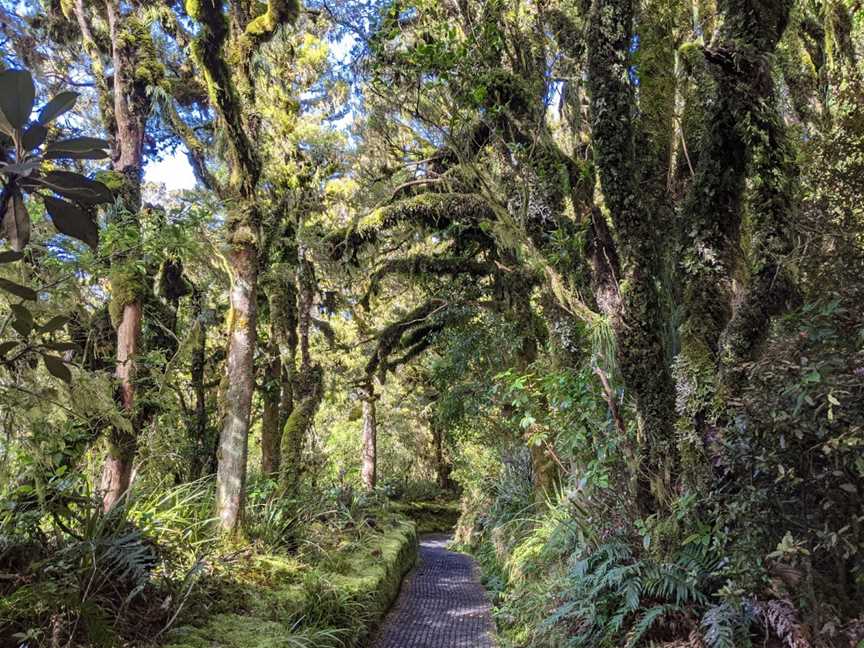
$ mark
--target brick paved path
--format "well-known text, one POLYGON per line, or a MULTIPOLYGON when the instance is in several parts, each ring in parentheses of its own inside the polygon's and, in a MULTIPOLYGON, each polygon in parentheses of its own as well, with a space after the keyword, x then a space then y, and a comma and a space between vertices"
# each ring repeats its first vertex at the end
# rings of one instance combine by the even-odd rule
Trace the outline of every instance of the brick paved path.
POLYGON ((372 644, 372 648, 495 648, 492 632, 493 627, 489 605, 484 589, 478 580, 473 560, 468 556, 448 551, 444 548, 451 537, 441 534, 422 536, 420 546, 420 564, 404 583, 398 600, 372 644))

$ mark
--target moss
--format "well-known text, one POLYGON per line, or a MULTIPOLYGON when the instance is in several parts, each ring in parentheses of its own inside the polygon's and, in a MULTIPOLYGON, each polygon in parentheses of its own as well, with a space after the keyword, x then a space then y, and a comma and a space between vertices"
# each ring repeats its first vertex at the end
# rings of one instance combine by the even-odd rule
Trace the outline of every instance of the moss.
POLYGON ((298 380, 296 395, 299 399, 283 427, 280 452, 282 460, 280 475, 280 483, 285 492, 292 492, 296 487, 301 470, 301 457, 303 442, 307 431, 312 423, 323 394, 323 372, 320 367, 315 366, 305 375, 301 375, 298 380))
POLYGON ((116 195, 122 191, 127 177, 121 172, 113 170, 103 170, 95 173, 95 179, 103 184, 116 195))
POLYGON ((127 264, 113 267, 110 275, 111 295, 109 306, 109 313, 112 325, 116 328, 120 324, 125 306, 141 299, 147 292, 146 275, 133 265, 127 264))
MULTIPOLYGON (((241 591, 225 592, 229 605, 246 607, 213 615, 199 624, 178 627, 169 633, 168 648, 211 648, 217 644, 221 648, 280 648, 290 645, 293 637, 319 637, 314 646, 333 646, 323 631, 338 635, 345 647, 361 645, 381 619, 397 596, 402 578, 417 560, 417 537, 414 525, 403 518, 379 516, 379 525, 362 545, 346 542, 327 563, 340 565, 337 573, 323 567, 313 568, 290 556, 272 555, 255 556, 246 567, 245 580, 240 585, 241 591)), ((240 576, 243 569, 232 569, 232 574, 240 576)))
POLYGON ((252 246, 257 246, 259 237, 256 225, 249 222, 249 214, 254 212, 254 206, 249 209, 239 210, 230 212, 228 217, 229 233, 229 243, 233 246, 237 247, 252 246))
POLYGON ((159 58, 151 33, 149 24, 139 19, 130 16, 123 21, 122 28, 117 38, 117 46, 133 54, 129 58, 133 62, 133 81, 147 87, 159 85, 165 76, 165 69, 159 58))
POLYGON ((420 534, 452 531, 458 522, 461 513, 459 501, 410 501, 408 502, 394 502, 391 508, 413 520, 420 534))
POLYGON ((269 35, 278 28, 278 26, 287 22, 293 22, 299 13, 299 3, 295 0, 269 0, 266 12, 251 21, 247 26, 245 32, 246 36, 254 40, 260 39, 269 35))
POLYGON ((204 629, 182 629, 176 633, 179 641, 171 644, 171 648, 211 648, 214 644, 212 638, 219 637, 219 646, 243 648, 274 648, 285 645, 286 638, 291 631, 282 623, 234 614, 221 614, 213 617, 204 629))

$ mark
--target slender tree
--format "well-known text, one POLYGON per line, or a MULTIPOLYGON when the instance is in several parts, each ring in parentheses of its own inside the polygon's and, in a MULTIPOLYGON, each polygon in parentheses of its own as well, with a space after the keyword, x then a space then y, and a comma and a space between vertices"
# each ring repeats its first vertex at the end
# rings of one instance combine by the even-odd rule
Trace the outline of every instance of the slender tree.
POLYGON ((193 58, 204 74, 211 104, 217 113, 228 143, 230 176, 226 193, 228 202, 227 235, 229 265, 231 272, 230 309, 224 398, 224 418, 219 440, 216 505, 220 528, 227 533, 237 532, 242 522, 244 506, 250 415, 255 383, 254 356, 256 341, 257 292, 261 217, 256 191, 261 172, 260 156, 253 142, 255 127, 253 120, 255 85, 251 69, 251 58, 259 47, 273 37, 279 26, 291 23, 298 15, 299 7, 296 2, 273 0, 262 15, 254 17, 247 2, 232 3, 227 17, 221 0, 188 1, 186 8, 188 15, 199 24, 199 31, 192 45, 193 58))

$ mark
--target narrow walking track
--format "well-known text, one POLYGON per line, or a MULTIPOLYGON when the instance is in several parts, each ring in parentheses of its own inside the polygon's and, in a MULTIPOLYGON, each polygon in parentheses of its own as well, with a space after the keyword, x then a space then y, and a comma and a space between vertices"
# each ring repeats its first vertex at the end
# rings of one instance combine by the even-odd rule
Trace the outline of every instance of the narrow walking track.
POLYGON ((423 536, 420 543, 420 564, 404 583, 398 600, 372 644, 372 648, 495 648, 489 600, 477 577, 474 561, 468 556, 446 550, 449 535, 435 534, 423 536))

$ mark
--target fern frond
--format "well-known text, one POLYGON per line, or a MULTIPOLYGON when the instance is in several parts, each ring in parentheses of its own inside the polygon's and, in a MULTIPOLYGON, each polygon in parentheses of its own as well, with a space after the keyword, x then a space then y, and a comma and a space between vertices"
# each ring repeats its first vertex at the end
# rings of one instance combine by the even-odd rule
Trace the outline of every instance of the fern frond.
POLYGON ((703 616, 701 623, 704 633, 704 639, 709 648, 743 648, 750 645, 749 638, 746 639, 747 643, 742 645, 735 642, 739 633, 737 629, 740 625, 741 615, 730 603, 725 602, 709 608, 703 616))
POLYGON ((654 625, 659 620, 671 613, 680 610, 679 606, 671 604, 665 604, 652 607, 644 613, 628 634, 626 648, 634 648, 645 635, 654 625))

